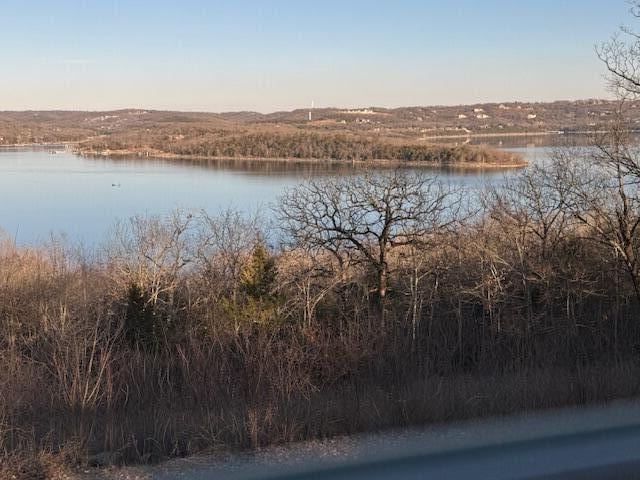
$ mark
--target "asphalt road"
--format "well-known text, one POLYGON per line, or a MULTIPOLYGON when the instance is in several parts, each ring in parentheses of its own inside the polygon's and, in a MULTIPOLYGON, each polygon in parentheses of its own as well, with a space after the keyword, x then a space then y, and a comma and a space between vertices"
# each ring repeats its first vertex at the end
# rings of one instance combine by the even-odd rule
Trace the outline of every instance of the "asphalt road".
POLYGON ((530 414, 430 428, 398 431, 374 435, 356 436, 313 442, 224 457, 195 457, 169 462, 134 478, 149 478, 161 480, 209 480, 214 479, 247 480, 300 480, 465 479, 495 480, 510 479, 640 479, 640 403, 615 403, 605 407, 561 410, 539 414, 530 414))
POLYGON ((392 457, 331 467, 319 468, 310 471, 265 475, 256 474, 253 478, 261 478, 289 480, 326 479, 338 480, 427 479, 589 479, 625 479, 640 478, 640 425, 627 428, 623 427, 585 434, 573 435, 467 449, 442 453, 392 457))

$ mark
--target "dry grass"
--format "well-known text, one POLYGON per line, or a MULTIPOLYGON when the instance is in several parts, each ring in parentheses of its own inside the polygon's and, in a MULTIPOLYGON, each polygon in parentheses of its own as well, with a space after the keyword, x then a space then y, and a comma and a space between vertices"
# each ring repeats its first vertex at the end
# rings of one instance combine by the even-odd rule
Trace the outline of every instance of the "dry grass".
POLYGON ((176 214, 168 219, 139 219, 118 229, 117 237, 94 259, 76 255, 64 244, 51 244, 38 249, 20 249, 6 242, 0 250, 0 372, 0 478, 65 478, 67 467, 147 462, 204 451, 246 449, 303 440, 568 405, 580 405, 639 395, 640 368, 637 357, 640 339, 632 288, 602 246, 568 234, 556 254, 541 259, 534 242, 528 244, 531 274, 523 287, 521 255, 508 246, 503 224, 466 227, 465 236, 444 236, 438 248, 411 252, 400 250, 393 254, 385 322, 380 321, 373 274, 357 262, 341 268, 328 254, 315 257, 292 250, 277 255, 256 249, 263 233, 254 222, 229 214, 218 218, 176 214), (570 247, 571 264, 563 252, 570 247))

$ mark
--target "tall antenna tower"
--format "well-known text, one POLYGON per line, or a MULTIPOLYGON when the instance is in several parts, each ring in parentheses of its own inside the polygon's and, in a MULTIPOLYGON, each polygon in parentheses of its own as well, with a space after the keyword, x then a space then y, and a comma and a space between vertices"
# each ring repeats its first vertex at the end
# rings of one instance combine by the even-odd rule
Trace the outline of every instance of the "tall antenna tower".
POLYGON ((312 111, 314 108, 314 102, 312 99, 311 103, 311 107, 308 113, 308 121, 311 122, 312 120, 312 111))

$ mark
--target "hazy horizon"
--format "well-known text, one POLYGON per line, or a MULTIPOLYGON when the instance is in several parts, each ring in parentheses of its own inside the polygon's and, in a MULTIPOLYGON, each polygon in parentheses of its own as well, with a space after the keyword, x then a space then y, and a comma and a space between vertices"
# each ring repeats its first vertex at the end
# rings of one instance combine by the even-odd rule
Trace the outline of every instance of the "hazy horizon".
MULTIPOLYGON (((315 110, 344 110, 365 109, 369 108, 390 110, 408 108, 444 108, 480 105, 526 103, 542 103, 546 104, 562 102, 567 102, 588 101, 592 100, 599 101, 615 101, 614 97, 592 97, 569 99, 564 98, 562 99, 539 101, 534 100, 526 101, 516 99, 510 100, 477 102, 473 103, 451 103, 411 105, 383 106, 374 104, 346 106, 332 105, 318 107, 314 107, 315 110)), ((238 110, 222 110, 218 111, 210 110, 184 109, 161 109, 142 107, 122 107, 102 110, 94 109, 26 109, 0 110, 0 112, 11 112, 15 113, 30 112, 52 112, 59 111, 64 112, 93 113, 138 110, 157 112, 167 111, 165 112, 214 114, 249 113, 256 113, 264 115, 274 114, 284 112, 292 112, 298 110, 306 111, 310 109, 310 106, 303 106, 286 109, 268 111, 248 110, 250 109, 238 110)))
POLYGON ((545 0, 532 4, 499 0, 481 3, 463 0, 453 5, 412 0, 401 2, 321 2, 282 0, 268 4, 248 0, 227 4, 198 0, 125 3, 115 0, 97 3, 75 0, 48 3, 43 0, 3 6, 4 23, 0 38, 4 47, 0 53, 0 111, 49 110, 104 111, 129 108, 156 110, 215 112, 252 111, 263 113, 308 108, 313 100, 317 108, 399 107, 511 102, 542 102, 610 97, 603 77, 604 69, 594 52, 594 45, 607 40, 627 16, 628 4, 622 0, 607 1, 545 0))

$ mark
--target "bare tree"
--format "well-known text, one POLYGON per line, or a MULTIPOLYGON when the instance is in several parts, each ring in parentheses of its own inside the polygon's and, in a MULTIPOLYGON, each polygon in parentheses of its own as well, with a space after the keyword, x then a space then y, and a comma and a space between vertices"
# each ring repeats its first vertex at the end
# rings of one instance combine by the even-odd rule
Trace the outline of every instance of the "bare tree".
MULTIPOLYGON (((597 54, 604 63, 610 73, 610 83, 615 92, 623 97, 635 97, 640 94, 640 34, 630 27, 622 26, 619 33, 607 41, 596 47, 597 54)), ((640 0, 632 0, 630 12, 635 19, 640 18, 640 0)))
MULTIPOLYGON (((636 142, 631 139, 629 122, 624 118, 624 99, 635 98, 640 94, 640 34, 630 27, 622 26, 620 33, 597 48, 598 56, 605 64, 610 74, 610 83, 621 100, 615 120, 609 125, 605 134, 596 139, 596 153, 591 156, 593 172, 579 183, 580 187, 577 191, 578 207, 576 218, 589 227, 595 234, 596 238, 613 249, 616 258, 620 259, 631 279, 637 299, 640 301, 640 237, 640 150, 636 142)), ((640 0, 632 0, 630 13, 634 19, 640 18, 640 0)))
POLYGON ((289 252, 285 252, 280 256, 278 264, 278 290, 291 292, 289 302, 287 310, 291 315, 295 315, 302 311, 304 325, 311 327, 314 321, 316 309, 322 300, 339 284, 345 279, 334 268, 335 260, 324 251, 316 252, 300 249, 296 249, 289 252))
POLYGON ((263 238, 261 219, 257 214, 253 216, 246 216, 236 210, 229 208, 215 215, 210 215, 206 212, 202 211, 197 219, 197 235, 194 258, 194 262, 206 281, 208 290, 219 290, 219 293, 228 293, 235 300, 240 281, 241 273, 247 257, 251 251, 263 238))
POLYGON ((165 296, 170 298, 177 286, 180 271, 192 261, 191 243, 190 238, 193 222, 193 215, 179 211, 174 211, 165 218, 140 216, 132 217, 129 221, 116 224, 112 240, 108 247, 112 262, 127 281, 138 286, 148 294, 148 303, 157 304, 163 302, 165 296))
POLYGON ((434 178, 412 172, 397 170, 391 173, 371 174, 341 178, 332 178, 309 182, 286 192, 280 199, 279 211, 286 235, 297 245, 313 250, 325 250, 334 255, 342 265, 346 262, 364 263, 376 272, 376 291, 382 304, 387 293, 389 270, 389 252, 396 247, 414 245, 425 242, 428 238, 453 224, 456 219, 452 207, 459 205, 459 198, 434 178))
POLYGON ((588 157, 590 161, 576 178, 576 182, 572 187, 574 197, 572 203, 574 217, 588 228, 592 238, 609 247, 613 250, 615 257, 621 261, 631 280, 636 297, 640 302, 640 177, 637 170, 629 167, 637 163, 639 157, 633 151, 626 134, 622 134, 624 127, 617 125, 606 134, 597 139, 596 151, 588 157))
POLYGON ((184 309, 184 305, 177 301, 177 293, 187 266, 192 263, 193 255, 192 239, 194 218, 192 214, 175 211, 165 217, 150 217, 138 216, 116 225, 111 241, 107 244, 106 261, 114 297, 127 312, 124 316, 125 336, 131 344, 155 348, 161 345, 168 345, 170 334, 176 330, 179 312, 184 309))
POLYGON ((478 289, 488 308, 489 316, 493 324, 494 302, 506 300, 501 296, 508 281, 515 288, 518 284, 524 301, 526 324, 530 326, 539 318, 544 317, 553 303, 553 297, 562 293, 550 287, 562 273, 557 267, 557 260, 567 239, 571 225, 575 220, 569 207, 572 200, 572 189, 576 172, 570 160, 573 149, 568 147, 556 151, 552 158, 545 162, 533 163, 516 175, 505 179, 504 183, 492 189, 488 194, 487 216, 494 221, 484 226, 485 232, 490 235, 494 227, 500 236, 482 247, 482 269, 483 277, 478 289), (502 244, 502 248, 495 247, 502 244))
POLYGON ((573 179, 574 171, 567 167, 566 156, 563 151, 558 151, 552 161, 547 163, 534 163, 513 178, 507 179, 500 188, 494 188, 491 193, 492 205, 491 216, 504 226, 510 224, 517 227, 524 237, 533 237, 540 245, 540 254, 544 259, 553 252, 565 233, 570 219, 567 209, 571 191, 571 186, 575 183, 573 179))

